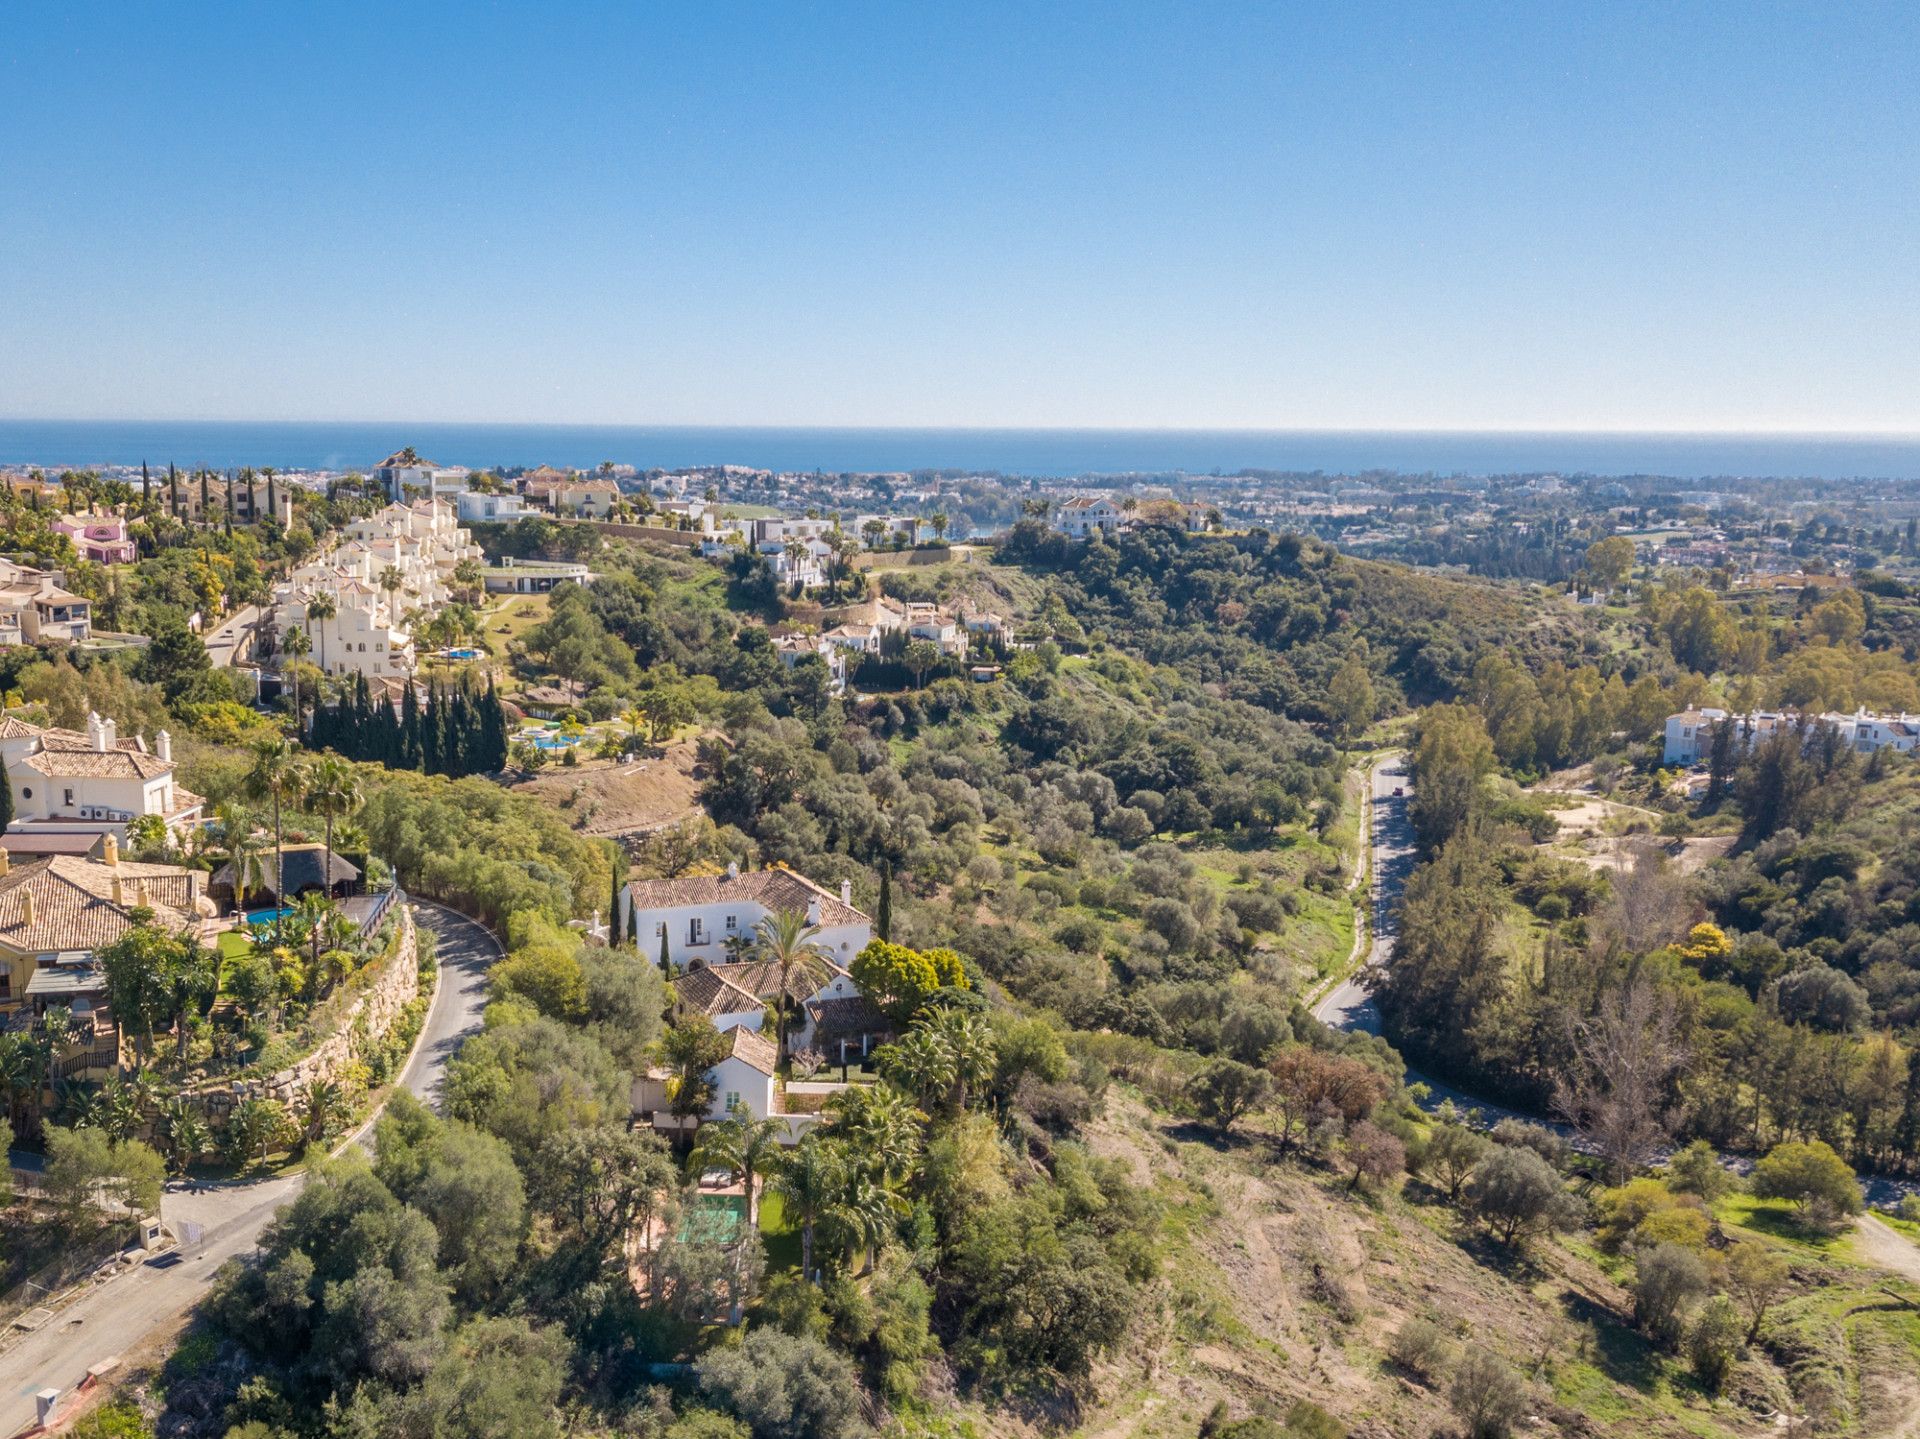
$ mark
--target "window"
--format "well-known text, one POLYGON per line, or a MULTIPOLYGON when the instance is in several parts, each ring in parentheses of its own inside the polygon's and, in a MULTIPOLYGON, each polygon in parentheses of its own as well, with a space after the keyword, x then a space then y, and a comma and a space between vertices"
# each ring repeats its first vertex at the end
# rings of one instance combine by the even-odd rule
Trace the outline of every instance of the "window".
POLYGON ((656 923, 655 932, 657 938, 664 937, 667 931, 667 925, 665 921, 660 921, 656 923))
POLYGON ((742 1107, 740 1094, 736 1091, 728 1091, 725 1096, 725 1109, 728 1114, 736 1113, 742 1107))
POLYGON ((734 932, 737 927, 737 920, 734 914, 729 913, 725 919, 725 927, 728 932, 734 932))
POLYGON ((693 945, 698 945, 706 943, 706 939, 703 920, 696 916, 689 919, 688 934, 688 944, 693 945))
POLYGON ((64 798, 63 803, 67 806, 72 806, 75 801, 75 793, 73 789, 69 787, 64 790, 64 798))

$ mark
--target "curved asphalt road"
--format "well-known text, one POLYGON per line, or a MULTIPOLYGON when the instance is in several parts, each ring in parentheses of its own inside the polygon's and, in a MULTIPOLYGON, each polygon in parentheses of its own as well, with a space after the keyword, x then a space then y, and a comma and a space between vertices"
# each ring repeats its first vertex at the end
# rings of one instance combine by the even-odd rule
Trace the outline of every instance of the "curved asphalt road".
MULTIPOLYGON (((170 1183, 163 1198, 162 1217, 175 1235, 198 1234, 164 1259, 165 1266, 141 1265, 66 1306, 42 1329, 26 1335, 0 1353, 0 1435, 12 1435, 34 1423, 34 1394, 49 1386, 69 1392, 95 1363, 130 1350, 149 1332, 169 1322, 201 1298, 215 1273, 226 1260, 250 1251, 273 1213, 297 1193, 304 1176, 296 1174, 250 1182, 209 1184, 170 1183)), ((416 923, 437 935, 440 975, 420 1040, 398 1082, 415 1095, 436 1105, 448 1062, 466 1036, 480 1029, 488 969, 502 954, 497 940, 482 926, 442 906, 415 900, 416 923)), ((373 1130, 371 1118, 349 1141, 365 1143, 373 1130)))

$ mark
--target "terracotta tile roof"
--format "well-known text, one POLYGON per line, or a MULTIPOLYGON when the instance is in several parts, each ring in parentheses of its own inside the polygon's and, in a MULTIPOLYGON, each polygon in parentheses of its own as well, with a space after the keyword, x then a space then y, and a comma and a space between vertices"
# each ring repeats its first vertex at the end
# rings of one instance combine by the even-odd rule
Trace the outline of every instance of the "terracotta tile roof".
MULTIPOLYGON (((43 750, 67 750, 92 751, 92 740, 84 733, 57 727, 38 726, 10 715, 0 719, 0 739, 39 738, 43 750)), ((124 750, 145 750, 144 742, 138 735, 116 738, 115 747, 124 750)))
MULTIPOLYGON (((776 997, 781 989, 779 966, 776 962, 760 960, 710 966, 710 972, 715 972, 729 985, 755 997, 758 1004, 776 997)), ((846 973, 836 963, 821 954, 801 960, 791 967, 787 979, 787 992, 790 998, 800 1002, 817 992, 836 976, 846 973)))
POLYGON ((177 932, 195 925, 200 874, 173 866, 124 862, 115 866, 71 856, 55 855, 16 867, 0 880, 0 946, 19 952, 95 950, 123 936, 133 924, 129 912, 144 902, 161 926, 177 932), (114 879, 121 881, 121 899, 113 899, 114 879), (33 913, 30 921, 27 915, 29 894, 33 913))
POLYGON ((752 992, 742 988, 712 967, 700 967, 689 971, 674 983, 674 995, 676 1002, 687 1009, 710 1016, 756 1012, 764 1008, 764 1001, 752 992))
POLYGON ((24 758, 22 764, 49 778, 86 777, 155 779, 172 774, 172 764, 141 752, 122 749, 105 751, 57 749, 48 748, 24 758))
POLYGON ((729 875, 688 876, 673 879, 629 881, 629 888, 636 911, 648 911, 742 900, 755 903, 769 911, 797 910, 805 912, 812 901, 819 900, 821 925, 837 925, 864 922, 869 917, 795 871, 778 867, 729 875))
POLYGON ((864 996, 824 999, 807 1004, 806 1011, 815 1024, 816 1040, 843 1035, 857 1035, 893 1032, 894 1027, 884 1014, 864 996))
POLYGON ((729 1031, 733 1039, 731 1057, 740 1059, 762 1074, 772 1076, 777 1069, 778 1053, 776 1045, 748 1027, 741 1025, 729 1031))

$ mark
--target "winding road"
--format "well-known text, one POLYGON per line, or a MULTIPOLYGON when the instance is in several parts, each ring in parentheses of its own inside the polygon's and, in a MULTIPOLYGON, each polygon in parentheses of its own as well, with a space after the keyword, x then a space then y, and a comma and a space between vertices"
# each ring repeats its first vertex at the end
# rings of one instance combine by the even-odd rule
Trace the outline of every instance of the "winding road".
MULTIPOLYGON (((294 1174, 248 1182, 170 1182, 162 1201, 162 1218, 171 1232, 184 1238, 178 1249, 115 1278, 61 1309, 49 1322, 0 1353, 0 1435, 12 1435, 35 1422, 34 1394, 49 1387, 70 1391, 94 1364, 131 1350, 150 1332, 172 1321, 201 1298, 223 1262, 250 1251, 275 1211, 297 1193, 304 1175, 294 1174)), ((415 900, 415 922, 438 937, 439 980, 420 1037, 398 1083, 413 1094, 437 1106, 448 1062, 467 1036, 481 1028, 488 968, 502 955, 497 939, 483 926, 445 907, 415 900)), ((346 1143, 367 1143, 375 1121, 371 1117, 346 1143)))

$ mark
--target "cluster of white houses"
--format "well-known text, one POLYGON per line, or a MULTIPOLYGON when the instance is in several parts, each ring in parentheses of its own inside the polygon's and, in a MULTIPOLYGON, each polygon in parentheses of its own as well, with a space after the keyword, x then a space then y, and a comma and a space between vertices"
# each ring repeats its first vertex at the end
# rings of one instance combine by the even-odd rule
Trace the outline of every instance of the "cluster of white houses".
POLYGON ((299 565, 273 591, 270 626, 283 653, 286 636, 296 628, 306 634, 310 661, 332 676, 365 675, 370 683, 396 685, 410 678, 418 661, 407 612, 437 609, 452 597, 453 572, 463 561, 480 561, 482 553, 445 499, 433 498, 394 504, 347 525, 342 542, 299 565))
MULTIPOLYGON (((848 969, 873 936, 870 917, 853 906, 848 884, 836 894, 783 866, 745 873, 731 865, 724 874, 630 882, 621 895, 621 923, 644 957, 662 955, 682 972, 673 985, 676 1015, 705 1015, 728 1039, 730 1050, 709 1074, 714 1093, 706 1114, 684 1122, 669 1111, 669 1075, 656 1070, 634 1080, 631 1107, 639 1120, 665 1132, 731 1117, 782 1118, 794 1143, 817 1121, 811 1112, 791 1112, 776 1077, 780 1056, 770 1037, 769 1009, 784 1000, 794 1017, 786 1032, 789 1051, 812 1050, 830 1065, 856 1063, 892 1035, 886 1020, 861 994, 848 969), (780 911, 805 915, 814 952, 783 977, 777 964, 756 956, 752 943, 761 921, 780 911)), ((811 1088, 826 1092, 838 1087, 826 1081, 811 1088)))
POLYGON ((1852 713, 1804 713, 1788 710, 1758 710, 1736 715, 1724 709, 1701 707, 1670 715, 1665 726, 1664 763, 1690 765, 1709 759, 1718 726, 1729 724, 1735 751, 1742 753, 1781 731, 1805 727, 1810 732, 1833 733, 1848 748, 1866 755, 1885 749, 1907 754, 1920 747, 1920 715, 1870 713, 1863 709, 1852 713))
POLYGON ((782 661, 790 666, 811 654, 823 658, 836 689, 844 689, 850 668, 862 657, 886 653, 891 642, 905 643, 920 639, 936 646, 943 656, 964 661, 975 643, 1011 644, 1013 630, 1003 615, 965 602, 952 606, 878 596, 829 612, 835 623, 823 632, 779 636, 774 643, 782 661))

